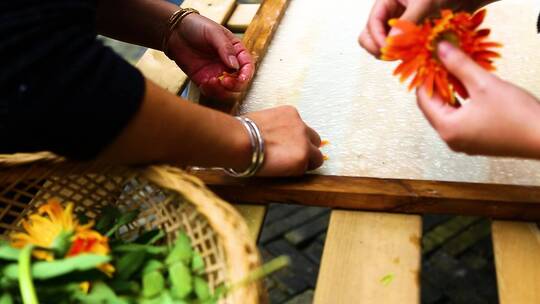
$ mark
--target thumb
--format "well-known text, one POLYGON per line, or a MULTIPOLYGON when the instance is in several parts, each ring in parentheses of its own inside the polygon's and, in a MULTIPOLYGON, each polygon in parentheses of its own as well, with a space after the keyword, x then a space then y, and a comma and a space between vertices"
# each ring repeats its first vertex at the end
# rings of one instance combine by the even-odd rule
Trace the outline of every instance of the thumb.
POLYGON ((443 41, 438 44, 437 50, 439 58, 448 71, 461 81, 469 91, 471 91, 486 84, 486 80, 491 79, 492 75, 475 62, 466 54, 458 48, 457 48, 447 41, 443 41))
POLYGON ((240 66, 238 61, 233 43, 226 34, 222 31, 217 31, 211 34, 211 41, 213 45, 214 49, 216 49, 223 63, 228 67, 235 70, 238 70, 240 66))

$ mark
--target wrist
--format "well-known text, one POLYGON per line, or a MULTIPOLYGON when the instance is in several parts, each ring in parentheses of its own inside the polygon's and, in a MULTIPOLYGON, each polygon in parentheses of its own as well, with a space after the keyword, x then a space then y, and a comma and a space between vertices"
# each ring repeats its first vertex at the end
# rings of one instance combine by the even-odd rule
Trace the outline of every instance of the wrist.
POLYGON ((242 122, 231 116, 229 116, 230 120, 230 126, 227 130, 226 133, 228 140, 226 141, 227 145, 227 151, 224 156, 224 168, 230 168, 236 171, 241 172, 247 169, 251 164, 253 152, 253 148, 249 133, 242 122))

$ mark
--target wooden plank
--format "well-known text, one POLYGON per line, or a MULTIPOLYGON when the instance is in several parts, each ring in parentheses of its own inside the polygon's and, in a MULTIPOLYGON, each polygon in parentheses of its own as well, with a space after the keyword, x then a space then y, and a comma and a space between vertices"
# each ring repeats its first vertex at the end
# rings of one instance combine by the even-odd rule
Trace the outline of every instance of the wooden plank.
POLYGON ((540 219, 540 187, 530 186, 503 185, 392 179, 309 175, 296 178, 239 180, 227 177, 217 172, 199 172, 195 174, 200 178, 215 192, 226 200, 238 202, 253 202, 265 204, 275 202, 322 206, 330 207, 403 213, 434 213, 479 215, 502 219, 510 219, 529 220, 540 219))
MULTIPOLYGON (((248 27, 243 37, 242 41, 254 58, 255 67, 257 68, 264 57, 267 51, 269 45, 289 4, 290 0, 265 0, 261 5, 257 13, 248 27)), ((228 104, 222 102, 204 99, 200 103, 227 113, 237 113, 238 108, 245 98, 246 95, 249 90, 247 90, 235 100, 228 104)))
POLYGON ((246 221, 249 229, 254 240, 257 241, 263 224, 266 213, 266 206, 255 205, 237 204, 235 206, 236 208, 246 221))
POLYGON ((421 220, 419 216, 345 211, 333 211, 331 218, 324 249, 315 295, 314 303, 419 303, 419 289, 421 249, 420 243, 421 235, 421 220))
POLYGON ((497 283, 499 294, 499 300, 501 304, 507 304, 514 303, 527 304, 540 303, 540 231, 536 223, 523 223, 495 221, 492 225, 492 233, 497 275, 497 283))
POLYGON ((227 26, 231 31, 236 32, 241 32, 245 31, 253 19, 257 12, 261 4, 239 4, 227 22, 227 26))
MULTIPOLYGON (((155 82, 162 87, 172 93, 177 94, 187 81, 187 77, 176 64, 175 62, 171 60, 162 52, 157 50, 148 49, 136 65, 142 72, 145 76, 155 82)), ((236 4, 236 0, 185 0, 181 6, 185 8, 191 7, 197 9, 201 14, 218 23, 223 24, 231 14, 236 4)))

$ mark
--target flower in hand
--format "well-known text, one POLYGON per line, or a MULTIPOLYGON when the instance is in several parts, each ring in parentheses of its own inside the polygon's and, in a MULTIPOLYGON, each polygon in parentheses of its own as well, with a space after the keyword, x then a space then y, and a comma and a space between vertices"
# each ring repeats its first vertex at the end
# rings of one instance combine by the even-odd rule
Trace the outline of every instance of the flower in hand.
POLYGON ((449 10, 442 10, 440 19, 426 19, 423 24, 417 25, 409 21, 398 19, 391 19, 388 24, 396 29, 398 34, 389 36, 386 41, 386 46, 381 49, 383 60, 398 60, 402 61, 394 71, 394 75, 400 75, 401 83, 413 75, 414 76, 409 86, 409 90, 421 87, 425 87, 427 95, 431 97, 435 93, 440 96, 443 101, 455 107, 459 106, 459 102, 455 99, 454 92, 463 98, 468 98, 469 94, 464 85, 444 67, 437 55, 437 45, 442 41, 446 41, 459 48, 480 66, 489 71, 494 70, 493 59, 500 56, 491 48, 500 47, 499 43, 488 41, 490 29, 478 29, 485 17, 486 11, 481 10, 472 15, 466 12, 453 13, 449 10))

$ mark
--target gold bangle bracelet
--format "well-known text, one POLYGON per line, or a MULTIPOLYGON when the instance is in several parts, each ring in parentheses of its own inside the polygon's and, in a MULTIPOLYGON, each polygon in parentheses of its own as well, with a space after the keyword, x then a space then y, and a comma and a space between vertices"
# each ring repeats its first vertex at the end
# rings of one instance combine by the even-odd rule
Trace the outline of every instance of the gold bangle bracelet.
POLYGON ((170 38, 174 31, 177 26, 181 23, 184 18, 193 13, 199 14, 198 10, 191 8, 183 8, 174 12, 168 20, 167 24, 163 33, 162 40, 162 51, 169 57, 168 50, 168 45, 170 38))

